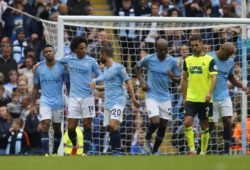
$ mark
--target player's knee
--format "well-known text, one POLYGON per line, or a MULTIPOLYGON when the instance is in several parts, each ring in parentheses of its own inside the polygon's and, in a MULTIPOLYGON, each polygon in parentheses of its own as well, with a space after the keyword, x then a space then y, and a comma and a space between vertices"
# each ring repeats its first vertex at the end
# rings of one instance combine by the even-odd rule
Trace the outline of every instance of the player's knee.
POLYGON ((223 124, 224 128, 230 128, 231 126, 231 117, 224 117, 222 118, 223 120, 223 124))
POLYGON ((73 124, 68 124, 68 131, 75 131, 76 130, 76 126, 73 124))
POLYGON ((91 128, 92 126, 92 118, 88 118, 83 120, 83 124, 84 128, 91 128))
POLYGON ((155 116, 155 117, 150 118, 150 123, 155 124, 160 124, 160 120, 159 116, 155 116))
POLYGON ((48 132, 49 130, 50 124, 48 122, 44 121, 42 121, 41 124, 41 131, 44 132, 48 132))

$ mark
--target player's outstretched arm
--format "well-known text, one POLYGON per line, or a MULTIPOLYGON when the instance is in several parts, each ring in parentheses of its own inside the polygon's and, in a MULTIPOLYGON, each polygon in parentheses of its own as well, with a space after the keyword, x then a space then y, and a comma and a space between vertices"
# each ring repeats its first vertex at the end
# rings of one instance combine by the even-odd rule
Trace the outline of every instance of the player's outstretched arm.
POLYGON ((128 89, 130 95, 133 103, 137 108, 141 107, 141 105, 139 101, 137 100, 136 99, 134 92, 134 87, 133 89, 132 81, 131 80, 127 80, 126 82, 128 89))

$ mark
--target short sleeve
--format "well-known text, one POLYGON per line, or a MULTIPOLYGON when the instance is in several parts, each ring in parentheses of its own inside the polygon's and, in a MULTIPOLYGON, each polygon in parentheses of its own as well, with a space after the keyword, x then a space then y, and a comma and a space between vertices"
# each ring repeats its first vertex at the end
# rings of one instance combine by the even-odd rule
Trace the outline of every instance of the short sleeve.
POLYGON ((92 71, 98 76, 102 74, 100 69, 99 68, 98 64, 96 60, 93 60, 92 68, 93 70, 92 71))
POLYGON ((127 72, 125 67, 123 66, 122 65, 119 69, 119 74, 123 81, 126 81, 130 79, 127 72))
POLYGON ((141 60, 137 62, 137 67, 141 68, 142 67, 146 67, 147 69, 148 66, 149 56, 145 56, 145 57, 141 59, 141 60))
POLYGON ((65 56, 67 57, 58 58, 55 60, 62 64, 68 64, 70 56, 65 56))
POLYGON ((210 74, 217 74, 217 67, 215 63, 214 59, 212 59, 209 64, 209 70, 210 74))

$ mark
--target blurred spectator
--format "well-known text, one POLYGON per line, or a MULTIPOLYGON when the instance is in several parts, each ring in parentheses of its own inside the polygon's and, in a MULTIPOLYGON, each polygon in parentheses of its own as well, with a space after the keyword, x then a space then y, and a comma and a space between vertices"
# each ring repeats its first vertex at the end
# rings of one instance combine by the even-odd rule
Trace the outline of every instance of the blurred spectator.
POLYGON ((18 74, 16 70, 10 70, 8 74, 9 79, 10 81, 8 83, 4 84, 5 89, 11 92, 9 93, 12 93, 17 87, 18 74))
MULTIPOLYGON (((6 89, 5 86, 3 86, 5 90, 4 91, 4 95, 3 93, 4 98, 10 98, 11 94, 11 90, 10 92, 9 89, 6 89)), ((2 86, 4 83, 4 77, 3 73, 0 72, 0 85, 2 86)))
POLYGON ((7 146, 6 151, 6 155, 19 155, 28 154, 29 148, 30 143, 29 140, 27 133, 23 130, 24 123, 23 119, 19 118, 17 118, 13 120, 12 125, 10 129, 10 135, 9 137, 7 146))
POLYGON ((68 10, 69 12, 68 6, 65 4, 60 4, 58 8, 58 11, 60 15, 68 15, 68 10))
POLYGON ((222 7, 222 17, 225 18, 233 18, 237 17, 235 9, 232 5, 228 4, 224 5, 222 7))
MULTIPOLYGON (((234 147, 238 150, 242 150, 242 135, 241 122, 240 122, 236 123, 236 124, 235 128, 233 132, 233 137, 235 140, 236 146, 234 147)), ((250 117, 248 117, 246 123, 246 132, 247 148, 247 154, 250 154, 250 117)))
POLYGON ((34 114, 29 114, 26 119, 25 124, 25 130, 27 133, 30 140, 30 152, 28 152, 32 155, 43 155, 43 151, 41 141, 41 136, 39 126, 40 118, 39 111, 40 99, 37 99, 35 105, 36 103, 36 108, 34 114))
POLYGON ((2 15, 5 10, 7 9, 7 5, 8 5, 4 0, 0 0, 0 39, 3 35, 3 27, 4 23, 2 19, 2 15))
POLYGON ((58 9, 60 4, 60 0, 51 0, 50 4, 51 2, 50 6, 51 5, 50 13, 51 11, 51 13, 58 12, 58 9))
POLYGON ((21 113, 21 109, 20 98, 20 94, 17 92, 13 92, 11 95, 11 102, 7 104, 7 107, 9 112, 12 117, 12 118, 16 118, 20 117, 21 113))
POLYGON ((0 108, 0 155, 4 155, 5 154, 8 141, 9 130, 11 127, 11 117, 7 109, 7 107, 3 106, 1 107, 0 108))
POLYGON ((183 67, 183 63, 185 59, 189 54, 189 48, 187 44, 182 44, 180 48, 180 50, 181 56, 177 58, 178 60, 178 66, 181 71, 183 67))
POLYGON ((7 99, 4 95, 5 89, 3 85, 0 85, 0 106, 6 106, 7 105, 9 101, 8 98, 7 99))
MULTIPOLYGON (((5 36, 1 38, 1 44, 11 44, 11 41, 9 37, 7 36, 5 36)), ((0 47, 0 53, 2 53, 2 49, 0 47)))
MULTIPOLYGON (((36 23, 33 19, 26 15, 23 15, 23 14, 24 8, 25 7, 22 2, 23 1, 15 1, 13 5, 13 7, 17 9, 17 10, 13 10, 9 8, 2 14, 2 19, 3 19, 5 23, 4 28, 4 35, 9 37, 13 40, 17 39, 16 38, 16 30, 19 26, 20 27, 24 28, 24 32, 26 37, 29 37, 32 33, 36 33, 37 31, 37 27, 36 23), (21 12, 16 11, 18 10, 21 11, 21 12)), ((30 7, 29 9, 31 9, 30 7)))
POLYGON ((145 150, 144 150, 145 132, 141 129, 135 132, 133 141, 131 145, 131 147, 130 154, 135 155, 139 154, 140 155, 146 154, 145 150))
POLYGON ((33 56, 26 56, 24 62, 24 67, 20 69, 19 70, 19 74, 22 75, 26 76, 28 79, 28 84, 27 84, 29 91, 30 89, 30 92, 33 87, 33 76, 34 78, 33 69, 34 61, 33 56))
MULTIPOLYGON (((70 42, 67 31, 64 31, 64 56, 66 56, 70 54, 71 52, 70 46, 70 42)), ((60 57, 62 56, 57 56, 60 57)))
POLYGON ((133 140, 131 144, 131 148, 130 153, 133 154, 146 154, 146 151, 144 149, 145 135, 146 135, 144 127, 145 127, 146 123, 146 119, 145 114, 146 110, 139 109, 133 106, 132 105, 132 109, 134 117, 133 124, 134 122, 134 133, 133 140))
POLYGON ((95 9, 91 6, 87 6, 84 10, 84 15, 94 15, 95 11, 95 9))
POLYGON ((204 4, 202 0, 194 0, 192 1, 188 0, 184 0, 185 9, 186 13, 186 17, 203 17, 203 11, 202 6, 203 8, 204 4))
POLYGON ((90 56, 94 58, 95 58, 98 62, 100 58, 99 57, 99 51, 101 47, 106 47, 104 46, 111 47, 112 47, 112 45, 108 40, 108 33, 106 31, 102 30, 98 33, 98 38, 97 40, 93 39, 90 41, 89 42, 88 48, 90 56))
POLYGON ((4 79, 5 77, 4 83, 8 83, 10 80, 9 81, 9 77, 8 75, 10 70, 17 70, 17 65, 16 61, 12 58, 11 53, 12 51, 11 44, 5 43, 1 43, 2 55, 1 53, 0 60, 0 72, 2 72, 4 76, 4 79))
POLYGON ((207 53, 213 51, 213 47, 212 46, 209 42, 205 41, 203 41, 203 43, 202 48, 203 52, 207 53))
POLYGON ((27 95, 31 95, 30 94, 28 90, 27 81, 28 83, 27 79, 28 78, 24 76, 19 80, 18 81, 17 90, 20 94, 21 98, 20 100, 22 101, 23 96, 27 95))
POLYGON ((169 15, 169 11, 173 8, 175 7, 173 3, 172 4, 171 0, 162 0, 161 3, 161 5, 160 5, 158 14, 162 16, 168 16, 169 15))
POLYGON ((13 43, 13 56, 19 66, 21 64, 24 62, 24 50, 27 46, 28 45, 26 40, 24 39, 25 37, 24 29, 21 27, 20 27, 16 29, 16 39, 13 43))
POLYGON ((139 12, 141 16, 149 15, 150 13, 151 3, 148 2, 148 0, 139 0, 138 9, 139 12))
POLYGON ((25 121, 27 117, 30 113, 30 109, 31 99, 30 95, 27 95, 27 94, 23 96, 21 100, 21 118, 25 121))
POLYGON ((188 44, 187 39, 186 35, 185 35, 183 30, 173 30, 171 33, 171 35, 168 35, 169 48, 170 46, 171 48, 169 52, 172 56, 177 57, 181 56, 180 55, 180 49, 182 44, 188 44))
MULTIPOLYGON (((163 31, 158 31, 157 26, 158 28, 158 24, 155 22, 150 23, 150 24, 146 23, 144 24, 148 24, 144 26, 149 27, 149 29, 145 30, 142 31, 141 36, 141 41, 140 48, 149 54, 155 53, 155 44, 156 40, 164 36, 165 32, 163 31)), ((153 3, 151 7, 151 12, 150 16, 155 17, 159 16, 159 4, 157 3, 153 3)))
MULTIPOLYGON (((137 34, 138 34, 136 30, 130 28, 134 28, 136 26, 134 22, 130 22, 126 27, 126 23, 122 23, 122 26, 120 27, 124 27, 128 29, 122 29, 118 30, 118 33, 119 41, 121 49, 123 65, 124 65, 126 69, 128 66, 128 61, 129 55, 131 58, 131 67, 132 69, 137 60, 136 48, 139 46, 138 39, 139 38, 137 34)), ((133 6, 132 1, 133 0, 122 0, 122 7, 115 11, 115 15, 118 16, 140 16, 139 11, 133 6)))
POLYGON ((91 5, 90 1, 88 0, 68 0, 67 5, 69 9, 69 15, 84 15, 84 12, 86 11, 84 11, 86 7, 91 5))
POLYGON ((182 17, 182 14, 177 8, 173 8, 168 11, 168 16, 173 17, 182 17))

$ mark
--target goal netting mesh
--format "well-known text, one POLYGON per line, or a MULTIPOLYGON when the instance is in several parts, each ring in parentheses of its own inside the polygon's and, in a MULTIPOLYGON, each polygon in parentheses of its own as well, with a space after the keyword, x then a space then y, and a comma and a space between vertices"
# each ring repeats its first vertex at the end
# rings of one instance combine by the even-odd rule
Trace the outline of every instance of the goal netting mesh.
MULTIPOLYGON (((234 74, 238 80, 242 80, 242 25, 229 24, 195 23, 178 23, 140 22, 116 22, 109 22, 67 21, 64 22, 64 36, 64 41, 63 50, 64 56, 71 53, 69 48, 70 40, 75 36, 82 36, 86 37, 89 43, 88 48, 90 55, 99 61, 99 49, 103 46, 111 46, 114 50, 114 59, 121 63, 126 67, 134 85, 136 95, 142 104, 142 108, 138 109, 132 106, 129 96, 124 115, 124 120, 120 128, 122 140, 122 151, 126 154, 145 154, 143 147, 146 128, 148 124, 147 111, 145 104, 145 95, 140 88, 138 81, 135 77, 133 68, 137 61, 138 61, 148 54, 155 52, 155 41, 159 38, 165 38, 168 42, 168 53, 177 59, 181 70, 183 58, 191 53, 189 42, 189 38, 196 34, 200 35, 203 41, 203 52, 217 51, 220 45, 227 41, 234 43, 237 49, 236 54, 232 56, 235 62, 234 67, 234 74)), ((172 113, 173 121, 169 122, 164 140, 159 150, 159 154, 185 154, 188 149, 183 130, 183 111, 182 98, 180 92, 180 85, 171 81, 170 89, 173 109, 172 113)), ((109 135, 103 125, 103 90, 95 90, 95 97, 97 116, 93 122, 93 139, 91 152, 94 154, 107 154, 110 152, 109 139, 109 135)), ((240 145, 235 143, 235 137, 239 137, 239 133, 233 129, 241 122, 242 106, 242 92, 239 88, 233 87, 228 81, 228 85, 233 103, 233 111, 232 140, 231 153, 240 153, 241 149, 240 145)), ((208 149, 208 153, 213 154, 223 154, 223 128, 221 120, 216 123, 212 132, 208 149)), ((57 23, 44 21, 43 20, 44 32, 47 43, 51 44, 57 47, 57 35, 58 27, 57 23)), ((200 128, 198 119, 196 118, 194 123, 195 143, 198 151, 199 150, 201 129, 200 128)), ((155 133, 151 141, 154 142, 155 133)), ((103 69, 103 64, 99 66, 103 69)))

